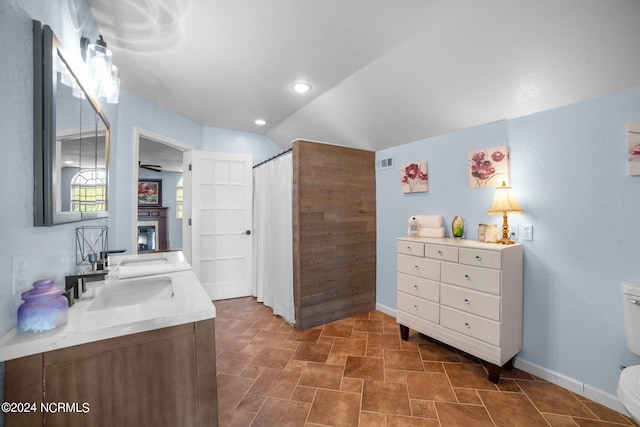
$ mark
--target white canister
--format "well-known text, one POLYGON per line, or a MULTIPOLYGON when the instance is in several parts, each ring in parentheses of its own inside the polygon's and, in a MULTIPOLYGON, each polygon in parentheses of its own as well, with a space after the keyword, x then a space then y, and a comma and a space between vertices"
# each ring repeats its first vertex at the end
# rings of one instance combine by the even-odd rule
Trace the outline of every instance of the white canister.
POLYGON ((486 225, 485 230, 485 242, 496 243, 499 239, 499 230, 497 225, 486 225))
POLYGON ((485 234, 487 225, 485 224, 479 224, 478 227, 478 240, 484 242, 485 240, 485 234))

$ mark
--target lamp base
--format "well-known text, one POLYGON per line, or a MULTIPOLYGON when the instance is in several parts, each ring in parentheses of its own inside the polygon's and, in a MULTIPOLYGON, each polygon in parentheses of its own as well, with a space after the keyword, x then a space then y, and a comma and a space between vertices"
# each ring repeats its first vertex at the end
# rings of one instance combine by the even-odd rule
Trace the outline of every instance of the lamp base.
POLYGON ((502 239, 499 240, 495 243, 502 244, 515 244, 515 242, 509 239, 509 234, 507 212, 505 212, 507 211, 503 212, 503 220, 502 235, 502 239))
POLYGON ((516 243, 508 238, 504 237, 503 238, 495 242, 498 244, 503 244, 507 245, 514 244, 516 243))

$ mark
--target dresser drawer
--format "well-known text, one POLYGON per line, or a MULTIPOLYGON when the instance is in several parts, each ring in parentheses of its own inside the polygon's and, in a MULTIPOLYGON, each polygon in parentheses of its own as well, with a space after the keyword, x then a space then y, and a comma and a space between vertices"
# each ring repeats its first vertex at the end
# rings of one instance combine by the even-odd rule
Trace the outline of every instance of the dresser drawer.
POLYGON ((460 264, 446 263, 442 263, 441 280, 443 282, 460 286, 467 288, 495 294, 500 294, 501 290, 500 281, 501 283, 501 271, 486 268, 474 267, 460 264))
POLYGON ((429 244, 424 245, 425 256, 431 258, 437 259, 445 261, 458 262, 458 248, 450 246, 429 244))
POLYGON ((397 252, 403 254, 413 255, 415 256, 424 257, 424 245, 423 243, 407 241, 401 240, 397 240, 397 252))
POLYGON ((405 293, 436 302, 439 302, 440 286, 439 282, 434 281, 402 273, 397 273, 397 290, 405 293))
POLYGON ((446 285, 443 284, 441 288, 440 302, 445 305, 463 311, 497 321, 500 321, 500 297, 494 295, 473 291, 469 289, 446 285))
POLYGON ((397 309, 437 324, 439 321, 440 308, 439 304, 401 292, 397 292, 397 309))
POLYGON ((441 306, 440 324, 445 327, 466 335, 483 341, 496 346, 500 346, 500 323, 477 316, 443 306, 441 306))
POLYGON ((398 254, 397 257, 397 266, 398 272, 412 275, 438 281, 440 280, 440 262, 433 260, 410 255, 398 254))
POLYGON ((501 269, 501 260, 502 256, 500 251, 491 251, 474 249, 460 248, 459 255, 459 262, 463 264, 497 269, 501 269))

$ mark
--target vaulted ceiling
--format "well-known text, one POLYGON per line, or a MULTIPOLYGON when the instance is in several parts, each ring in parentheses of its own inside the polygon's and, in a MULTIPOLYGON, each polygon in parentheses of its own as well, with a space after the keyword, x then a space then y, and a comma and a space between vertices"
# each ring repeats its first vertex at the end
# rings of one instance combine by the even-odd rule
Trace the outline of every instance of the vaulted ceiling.
POLYGON ((495 121, 541 111, 640 85, 640 0, 266 0, 89 0, 95 19, 119 69, 122 86, 203 125, 264 133, 285 149, 296 137, 365 149, 378 150, 495 121), (304 95, 293 92, 290 85, 300 80, 309 82, 313 89, 304 95), (268 123, 260 127, 253 122, 260 118, 268 123))

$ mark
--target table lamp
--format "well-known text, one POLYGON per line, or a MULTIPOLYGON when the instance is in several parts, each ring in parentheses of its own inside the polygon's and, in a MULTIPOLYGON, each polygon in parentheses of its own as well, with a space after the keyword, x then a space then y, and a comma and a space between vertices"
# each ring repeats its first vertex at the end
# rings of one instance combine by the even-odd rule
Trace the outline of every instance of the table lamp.
POLYGON ((512 187, 506 185, 505 181, 503 181, 501 186, 496 188, 494 198, 492 205, 488 211, 488 215, 496 215, 503 214, 502 238, 495 243, 506 244, 514 244, 515 242, 509 239, 509 232, 507 214, 523 213, 523 210, 515 199, 512 193, 512 187))

